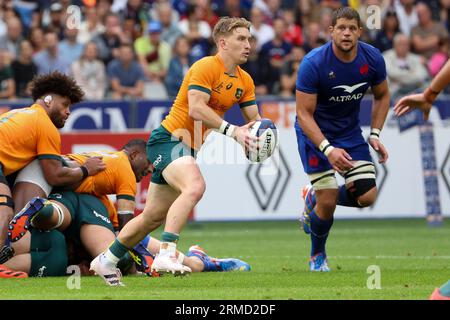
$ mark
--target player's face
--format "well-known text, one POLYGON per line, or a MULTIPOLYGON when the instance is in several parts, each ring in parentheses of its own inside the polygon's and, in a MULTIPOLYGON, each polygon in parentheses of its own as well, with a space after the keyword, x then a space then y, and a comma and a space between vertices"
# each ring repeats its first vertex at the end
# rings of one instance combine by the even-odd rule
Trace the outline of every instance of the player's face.
POLYGON ((357 21, 353 19, 349 20, 345 18, 341 18, 337 20, 335 27, 331 27, 331 33, 333 42, 338 49, 346 53, 352 51, 355 47, 359 38, 361 35, 361 29, 358 25, 357 21))
POLYGON ((250 53, 250 44, 249 40, 251 36, 250 32, 247 28, 241 27, 233 30, 233 34, 224 39, 226 46, 228 52, 233 59, 235 63, 239 65, 247 62, 248 57, 250 53))
POLYGON ((136 182, 140 182, 143 178, 143 177, 147 176, 150 171, 150 161, 148 160, 145 152, 139 152, 137 151, 133 154, 131 162, 132 168, 136 178, 136 182))
POLYGON ((70 110, 71 102, 69 98, 53 94, 52 97, 52 101, 48 104, 49 110, 49 116, 52 121, 57 128, 63 128, 67 119, 70 114, 70 110))

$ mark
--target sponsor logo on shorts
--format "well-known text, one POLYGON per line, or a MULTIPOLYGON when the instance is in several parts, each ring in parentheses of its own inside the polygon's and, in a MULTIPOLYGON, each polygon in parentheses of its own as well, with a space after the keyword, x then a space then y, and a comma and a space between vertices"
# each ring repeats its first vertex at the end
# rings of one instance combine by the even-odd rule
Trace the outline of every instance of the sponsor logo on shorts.
POLYGON ((110 223, 111 223, 109 219, 106 217, 98 213, 94 210, 93 209, 93 214, 98 218, 99 218, 105 222, 109 224, 110 223))
POLYGON ((38 269, 38 272, 37 277, 43 277, 44 275, 45 269, 47 268, 46 266, 42 266, 42 267, 38 269))
POLYGON ((159 165, 162 160, 162 156, 160 153, 154 162, 153 161, 153 166, 156 167, 159 165))

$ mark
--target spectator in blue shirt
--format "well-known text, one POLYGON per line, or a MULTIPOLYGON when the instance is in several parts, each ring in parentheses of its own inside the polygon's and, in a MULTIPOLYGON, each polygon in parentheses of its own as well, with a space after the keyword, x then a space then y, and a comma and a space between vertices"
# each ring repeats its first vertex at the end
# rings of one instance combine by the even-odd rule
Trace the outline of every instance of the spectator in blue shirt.
POLYGON ((113 99, 134 98, 140 98, 143 94, 145 76, 141 66, 136 60, 132 46, 128 44, 123 44, 119 49, 119 58, 113 60, 108 64, 107 69, 108 78, 110 79, 110 87, 112 91, 111 95, 113 99))
POLYGON ((188 39, 184 36, 179 36, 175 42, 173 56, 170 62, 168 72, 165 81, 167 92, 170 97, 175 97, 177 94, 180 88, 185 75, 192 64, 194 62, 192 57, 190 54, 190 45, 188 39))
POLYGON ((75 61, 76 61, 82 56, 84 48, 83 44, 82 44, 77 41, 78 29, 74 28, 72 29, 66 28, 64 31, 65 39, 60 42, 58 46, 59 53, 68 63, 70 65, 75 61))
POLYGON ((47 74, 54 71, 58 71, 64 74, 68 74, 70 64, 63 58, 59 52, 58 47, 59 42, 57 33, 53 31, 47 31, 44 36, 45 48, 39 52, 33 57, 33 62, 37 65, 39 75, 43 74, 47 74))
POLYGON ((261 48, 260 55, 261 73, 267 84, 270 94, 278 94, 280 91, 280 79, 282 67, 289 57, 292 47, 292 45, 284 40, 284 36, 286 29, 286 24, 284 20, 277 18, 274 21, 273 29, 274 28, 275 35, 274 39, 264 44, 261 48))

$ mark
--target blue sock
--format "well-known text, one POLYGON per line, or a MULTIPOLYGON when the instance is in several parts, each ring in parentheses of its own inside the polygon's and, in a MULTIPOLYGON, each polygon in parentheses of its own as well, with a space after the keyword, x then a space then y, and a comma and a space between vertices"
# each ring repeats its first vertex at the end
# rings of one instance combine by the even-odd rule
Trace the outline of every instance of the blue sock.
POLYGON ((339 192, 337 205, 351 207, 356 207, 360 208, 361 207, 353 196, 348 190, 346 186, 347 185, 341 185, 339 188, 339 192))
POLYGON ((204 268, 202 272, 221 271, 218 264, 214 263, 209 257, 209 256, 199 253, 191 251, 190 250, 187 254, 188 257, 194 256, 198 258, 203 262, 204 266, 204 268))
POLYGON ((151 238, 150 235, 146 235, 148 236, 145 236, 143 240, 140 241, 140 242, 147 250, 148 244, 151 238))
POLYGON ((319 253, 322 253, 326 256, 325 246, 329 231, 333 223, 333 218, 329 220, 323 220, 319 218, 316 214, 314 209, 309 213, 310 219, 311 231, 311 240, 312 244, 311 251, 311 257, 319 253))

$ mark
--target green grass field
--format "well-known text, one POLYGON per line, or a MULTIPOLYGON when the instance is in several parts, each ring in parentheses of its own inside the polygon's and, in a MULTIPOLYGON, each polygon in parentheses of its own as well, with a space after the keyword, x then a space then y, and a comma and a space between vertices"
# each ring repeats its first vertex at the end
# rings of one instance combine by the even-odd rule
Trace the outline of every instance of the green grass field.
MULTIPOLYGON (((0 279, 0 299, 200 299, 226 300, 232 299, 427 299, 433 290, 450 279, 450 223, 440 228, 428 228, 424 219, 412 220, 336 220, 328 242, 327 252, 332 273, 311 273, 306 269, 309 256, 309 238, 299 230, 297 222, 264 222, 190 223, 183 232, 179 248, 185 251, 191 244, 198 243, 213 256, 224 257, 237 257, 248 261, 252 267, 251 272, 215 273, 200 273, 181 278, 169 276, 158 278, 131 276, 124 278, 125 287, 107 287, 99 277, 81 277, 81 289, 69 290, 66 284, 69 278, 0 279), (381 271, 381 289, 367 289, 367 278, 372 275, 366 271, 370 265, 378 265, 381 271)), ((159 236, 160 231, 154 233, 159 236)))

